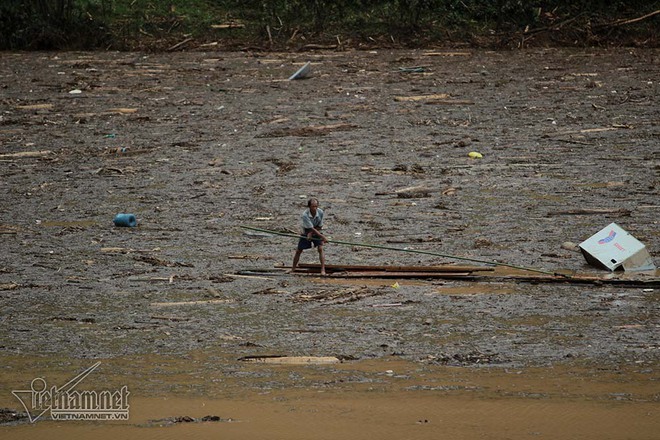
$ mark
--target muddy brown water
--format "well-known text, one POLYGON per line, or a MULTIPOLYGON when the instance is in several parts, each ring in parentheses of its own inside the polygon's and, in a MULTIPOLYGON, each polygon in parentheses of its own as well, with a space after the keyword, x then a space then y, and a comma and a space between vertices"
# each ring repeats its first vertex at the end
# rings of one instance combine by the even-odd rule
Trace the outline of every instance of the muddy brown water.
MULTIPOLYGON (((155 438, 256 438, 334 438, 339 435, 351 438, 436 438, 440 435, 455 438, 622 438, 651 439, 656 437, 660 413, 657 402, 657 373, 624 367, 615 371, 575 366, 556 366, 551 368, 479 369, 422 365, 393 358, 346 362, 330 366, 260 365, 238 363, 226 357, 209 359, 206 353, 192 353, 184 357, 151 356, 139 358, 103 359, 101 368, 86 379, 85 390, 117 389, 125 384, 131 392, 129 420, 117 422, 84 422, 43 420, 32 424, 25 422, 2 428, 4 438, 87 438, 91 435, 100 438, 126 437, 155 438), (222 421, 169 423, 169 419, 185 416, 198 419, 216 414, 222 421)), ((51 385, 61 385, 87 365, 80 360, 25 358, 4 359, 3 387, 27 382, 37 374, 51 385)), ((3 395, 0 405, 15 405, 3 395)))
MULTIPOLYGON (((0 53, 0 407, 19 408, 11 390, 24 389, 37 376, 59 384, 100 360, 89 387, 130 386, 132 419, 127 423, 57 422, 49 420, 0 427, 3 438, 116 436, 171 437, 351 437, 476 438, 653 438, 658 429, 658 289, 613 285, 523 282, 497 278, 482 280, 353 280, 294 276, 273 271, 273 266, 290 264, 295 244, 290 238, 253 234, 239 226, 294 231, 308 196, 318 197, 326 213, 326 230, 333 239, 422 250, 544 269, 602 276, 606 273, 586 265, 581 255, 562 248, 564 241, 580 242, 614 221, 644 243, 654 257, 660 249, 660 114, 657 103, 660 66, 658 49, 540 49, 512 52, 422 50, 289 53, 0 53), (249 365, 237 359, 257 355, 337 356, 343 364, 300 366, 249 365), (149 420, 214 415, 234 420, 145 427, 149 420), (139 227, 115 228, 111 221, 117 213, 134 213, 139 227), (307 60, 313 63, 309 80, 284 81, 307 60), (400 67, 423 66, 422 72, 410 73, 400 67), (235 276, 240 271, 253 271, 261 276, 235 276)), ((453 262, 451 258, 330 244, 325 250, 329 264, 435 265, 453 262)), ((314 251, 306 251, 303 262, 317 262, 314 251)), ((626 276, 657 280, 658 273, 626 276)))

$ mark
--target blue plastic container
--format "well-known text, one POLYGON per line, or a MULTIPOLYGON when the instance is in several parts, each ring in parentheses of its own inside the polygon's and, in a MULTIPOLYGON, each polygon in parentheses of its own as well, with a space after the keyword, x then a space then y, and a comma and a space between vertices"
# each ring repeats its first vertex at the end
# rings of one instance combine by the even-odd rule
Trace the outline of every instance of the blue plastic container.
POLYGON ((116 215, 113 221, 115 226, 124 227, 135 227, 137 224, 137 220, 134 214, 129 214, 121 213, 116 215))

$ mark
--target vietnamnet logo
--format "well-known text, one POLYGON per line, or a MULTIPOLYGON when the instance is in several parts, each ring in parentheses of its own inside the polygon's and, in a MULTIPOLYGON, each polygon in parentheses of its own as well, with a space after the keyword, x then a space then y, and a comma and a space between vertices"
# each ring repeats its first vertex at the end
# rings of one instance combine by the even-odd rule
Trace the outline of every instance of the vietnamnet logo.
POLYGON ((76 386, 102 363, 98 362, 72 379, 61 387, 54 386, 48 387, 46 381, 42 378, 36 378, 32 380, 29 390, 16 390, 11 393, 20 401, 28 415, 30 422, 35 422, 50 410, 52 420, 129 420, 128 396, 130 393, 125 385, 121 389, 114 391, 81 391, 75 390, 76 386))
POLYGON ((614 230, 611 230, 608 236, 599 240, 598 243, 600 245, 609 243, 614 240, 617 234, 614 230))

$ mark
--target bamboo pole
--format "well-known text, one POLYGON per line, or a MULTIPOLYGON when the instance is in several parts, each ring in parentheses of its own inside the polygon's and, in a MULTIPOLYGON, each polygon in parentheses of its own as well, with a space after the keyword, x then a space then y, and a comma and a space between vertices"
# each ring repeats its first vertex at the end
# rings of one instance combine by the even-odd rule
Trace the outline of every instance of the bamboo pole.
MULTIPOLYGON (((457 256, 422 250, 408 249, 373 244, 361 243, 356 243, 337 240, 328 240, 329 243, 352 246, 356 246, 379 249, 403 252, 421 254, 441 257, 459 260, 476 262, 484 264, 507 267, 522 270, 556 276, 571 277, 568 275, 562 274, 539 269, 531 268, 499 262, 492 262, 474 258, 457 256)), ((296 238, 307 238, 304 236, 294 234, 240 225, 241 228, 259 232, 282 236, 296 238)))

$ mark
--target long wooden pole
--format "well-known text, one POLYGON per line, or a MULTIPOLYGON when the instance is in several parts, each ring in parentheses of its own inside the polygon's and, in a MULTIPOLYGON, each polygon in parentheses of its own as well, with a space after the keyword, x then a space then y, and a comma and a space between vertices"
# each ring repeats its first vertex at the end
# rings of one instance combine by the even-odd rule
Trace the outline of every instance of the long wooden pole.
MULTIPOLYGON (((406 249, 388 246, 363 243, 357 243, 335 240, 328 240, 329 243, 344 245, 355 246, 412 253, 443 257, 452 259, 476 262, 484 264, 507 267, 554 276, 560 275, 568 278, 568 275, 548 271, 539 269, 531 268, 499 262, 493 262, 474 258, 451 255, 428 251, 411 249, 406 249)), ((306 236, 258 228, 247 226, 240 226, 241 228, 254 231, 276 235, 295 238, 306 238, 306 236)))

